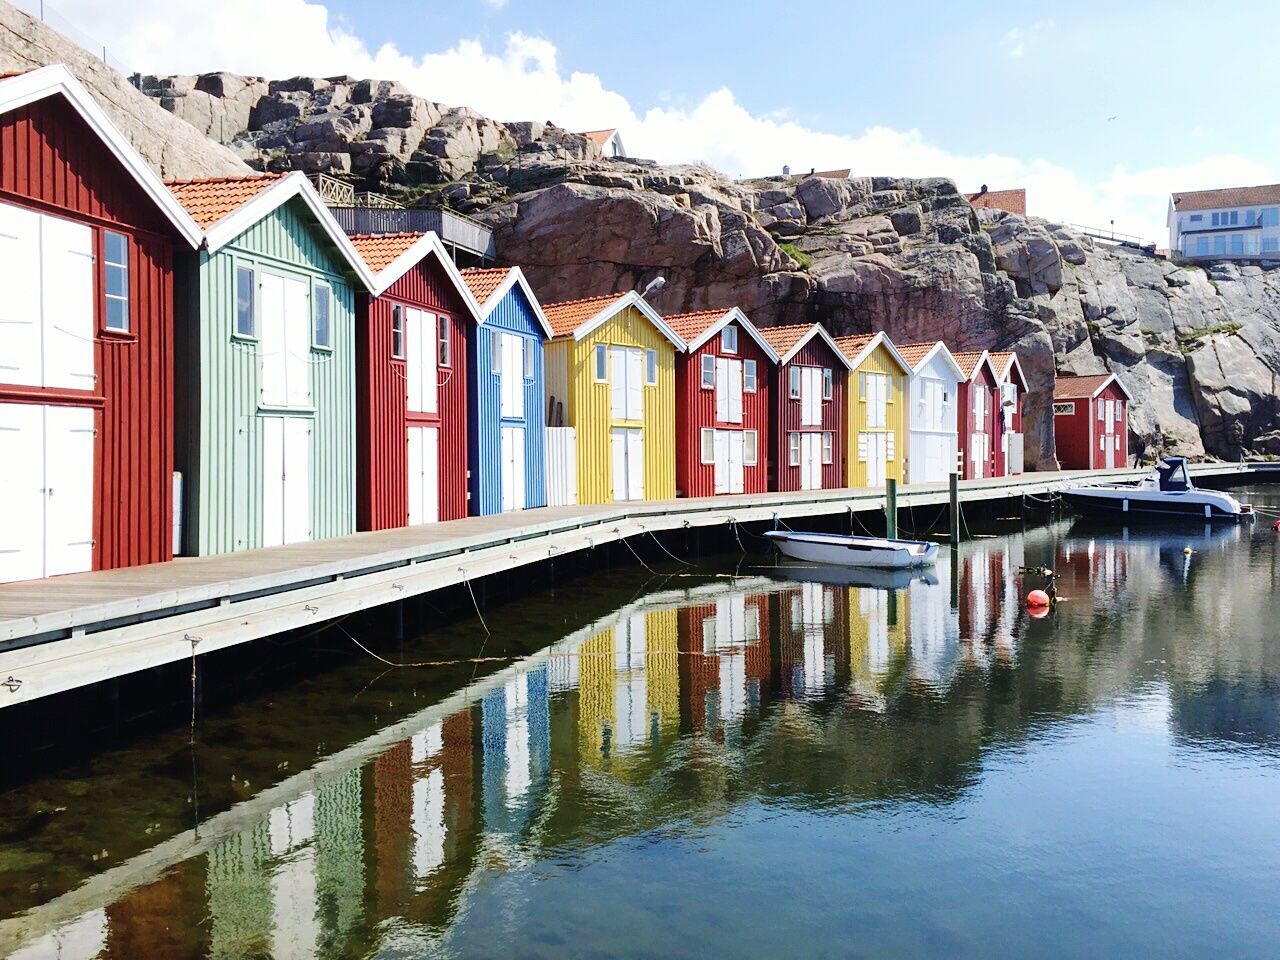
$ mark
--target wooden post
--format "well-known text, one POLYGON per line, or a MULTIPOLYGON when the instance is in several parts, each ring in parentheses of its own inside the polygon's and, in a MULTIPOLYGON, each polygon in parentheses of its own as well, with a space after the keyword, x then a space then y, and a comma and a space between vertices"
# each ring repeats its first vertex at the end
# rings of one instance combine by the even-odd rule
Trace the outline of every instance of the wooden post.
POLYGON ((886 536, 890 539, 896 539, 898 535, 896 489, 896 479, 891 477, 886 480, 885 518, 886 524, 886 536))
POLYGON ((957 545, 960 540, 960 507, 958 485, 958 475, 955 471, 949 475, 949 503, 950 509, 949 542, 953 545, 957 545))

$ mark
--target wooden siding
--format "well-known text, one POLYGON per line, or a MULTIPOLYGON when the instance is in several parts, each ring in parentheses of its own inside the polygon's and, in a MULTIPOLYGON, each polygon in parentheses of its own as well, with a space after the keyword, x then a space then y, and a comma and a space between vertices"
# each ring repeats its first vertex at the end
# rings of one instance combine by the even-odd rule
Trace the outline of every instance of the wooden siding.
POLYGON ((714 465, 701 463, 700 431, 703 427, 730 429, 757 430, 757 465, 744 467, 744 493, 759 493, 768 490, 770 449, 769 436, 770 392, 774 387, 776 367, 752 337, 739 329, 737 354, 720 353, 721 336, 718 332, 694 353, 679 353, 676 357, 676 436, 677 490, 681 496, 709 496, 714 494, 714 465), (720 356, 757 362, 757 389, 754 394, 743 391, 742 405, 743 422, 739 424, 719 423, 716 419, 716 390, 701 388, 701 362, 704 355, 720 356))
POLYGON ((441 265, 429 256, 375 299, 361 293, 360 315, 357 322, 358 524, 362 531, 406 526, 408 520, 407 424, 439 427, 439 520, 457 519, 467 515, 467 398, 468 332, 463 328, 474 324, 441 265), (406 362, 391 357, 392 308, 397 303, 451 318, 451 368, 439 370, 438 404, 436 414, 407 412, 406 362))
POLYGON ((164 561, 172 557, 174 430, 173 380, 174 336, 174 236, 170 225, 151 200, 81 118, 61 97, 50 97, 0 115, 0 200, 90 225, 95 253, 94 360, 97 379, 92 392, 0 386, 1 401, 85 406, 95 408, 95 463, 93 521, 93 568, 106 569, 164 561), (129 238, 130 329, 127 335, 104 331, 103 228, 129 238))
POLYGON ((471 361, 468 365, 468 445, 470 512, 478 515, 502 512, 501 426, 523 427, 525 433, 525 507, 546 506, 545 439, 546 398, 544 368, 545 334, 523 290, 516 284, 498 303, 482 325, 468 324, 471 361), (535 357, 533 378, 524 383, 524 418, 508 419, 501 416, 500 377, 492 371, 491 338, 489 334, 494 330, 515 334, 532 343, 535 357))
POLYGON ((971 444, 975 432, 984 432, 988 437, 986 464, 982 476, 989 477, 993 475, 995 461, 992 449, 997 441, 995 430, 995 406, 998 395, 995 380, 987 365, 983 364, 977 370, 971 380, 960 382, 958 389, 958 441, 963 463, 962 478, 973 479, 975 475, 971 444), (985 413, 981 431, 975 429, 973 410, 975 391, 985 392, 985 413))
POLYGON ((955 460, 958 444, 957 418, 960 401, 958 373, 943 361, 941 355, 935 355, 929 364, 911 376, 909 384, 910 394, 907 405, 909 444, 906 467, 908 483, 943 482, 955 468, 955 460), (948 397, 944 409, 944 430, 929 429, 924 426, 924 382, 934 380, 942 383, 948 397), (942 476, 927 480, 926 445, 929 437, 942 436, 946 438, 948 453, 942 476))
POLYGON ((311 538, 337 537, 355 531, 354 410, 355 373, 354 296, 342 263, 299 199, 282 206, 213 255, 201 251, 191 272, 186 300, 194 309, 181 328, 182 419, 191 419, 180 444, 180 464, 185 484, 184 552, 206 555, 262 546, 262 415, 304 416, 311 420, 311 538), (251 266, 257 271, 329 284, 333 295, 331 322, 332 352, 313 350, 309 356, 314 414, 260 409, 259 343, 234 337, 236 265, 251 266))
POLYGON ((1090 455, 1090 418, 1094 415, 1091 401, 1085 397, 1063 400, 1054 400, 1052 404, 1071 403, 1074 407, 1074 414, 1053 414, 1053 420, 1056 454, 1061 469, 1089 469, 1092 463, 1090 455))
POLYGON ((832 489, 845 487, 848 419, 845 395, 848 370, 826 342, 815 336, 788 363, 776 366, 774 411, 770 420, 771 428, 770 456, 774 468, 771 489, 781 491, 800 490, 801 468, 789 464, 787 435, 792 432, 834 432, 832 463, 822 466, 822 489, 832 489), (821 426, 802 426, 801 401, 789 397, 789 369, 794 366, 811 366, 831 369, 833 373, 833 394, 831 399, 823 401, 821 426))
POLYGON ((892 434, 894 438, 894 456, 886 462, 885 478, 904 482, 906 477, 906 461, 909 453, 906 423, 910 400, 906 389, 908 378, 883 344, 878 344, 874 351, 854 370, 848 374, 849 422, 847 446, 848 468, 848 486, 856 488, 868 486, 868 464, 858 460, 858 434, 863 431, 892 434), (867 426, 867 404, 860 394, 860 376, 863 372, 883 374, 889 378, 889 393, 884 427, 872 428, 867 426))
POLYGON ((612 422, 610 384, 595 381, 594 349, 597 344, 654 349, 657 353, 657 385, 644 385, 644 500, 675 497, 675 407, 675 354, 673 345, 635 307, 628 307, 578 342, 564 337, 548 347, 547 363, 561 366, 548 379, 567 384, 566 425, 573 425, 577 431, 579 503, 611 503, 613 496, 610 430, 614 426, 636 426, 628 421, 612 422))

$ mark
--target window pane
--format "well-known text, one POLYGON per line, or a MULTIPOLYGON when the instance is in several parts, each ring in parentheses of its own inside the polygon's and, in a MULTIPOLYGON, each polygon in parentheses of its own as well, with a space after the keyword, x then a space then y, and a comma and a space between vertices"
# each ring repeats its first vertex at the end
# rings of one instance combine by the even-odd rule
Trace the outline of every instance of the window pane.
POLYGON ((703 428, 701 431, 701 461, 705 464, 710 464, 714 463, 715 456, 714 443, 714 430, 709 428, 703 428))
POLYGON ((758 433, 754 430, 749 430, 744 432, 744 465, 753 466, 757 464, 758 456, 758 433))
POLYGON ((404 337, 404 314, 402 305, 393 305, 392 316, 392 357, 401 359, 405 358, 404 337))
POLYGON ((604 381, 608 380, 606 347, 602 344, 595 347, 596 369, 596 379, 600 381, 604 381))
POLYGON ((439 365, 445 367, 451 366, 450 318, 443 316, 439 316, 439 365))
POLYGON ((724 352, 731 353, 736 353, 738 348, 737 328, 731 325, 725 328, 722 332, 722 348, 724 352))
POLYGON ((129 330, 128 304, 126 300, 109 297, 106 301, 106 325, 109 330, 125 331, 129 330))
POLYGON ((651 349, 646 351, 646 383, 649 385, 656 385, 657 381, 657 354, 656 350, 651 349))
POLYGON ((122 297, 127 297, 127 270, 121 267, 108 264, 105 269, 106 291, 107 296, 122 297))
POLYGON ((314 344, 321 347, 331 347, 331 291, 326 285, 317 285, 315 289, 314 324, 314 344))
POLYGON ((743 363, 744 391, 753 393, 756 392, 756 362, 753 360, 745 360, 743 363))
POLYGON ((823 368, 823 399, 831 399, 833 395, 833 375, 832 370, 828 368, 823 368))
POLYGON ((701 387, 708 389, 714 388, 715 382, 715 359, 713 355, 707 354, 703 354, 701 361, 701 387))
POLYGON ((800 461, 800 435, 794 432, 789 434, 789 439, 788 443, 789 449, 789 464, 792 466, 798 466, 800 461))
POLYGON ((490 332, 491 373, 500 374, 502 371, 502 334, 495 330, 490 332))
POLYGON ((254 311, 254 272, 248 268, 241 267, 236 269, 236 334, 243 336, 255 336, 254 311))
POLYGON ((801 381, 801 370, 797 367, 791 367, 789 371, 789 392, 791 398, 799 398, 801 393, 800 383, 801 381))
POLYGON ((531 380, 535 379, 536 372, 535 367, 535 345, 533 339, 524 339, 524 376, 526 380, 531 380))
POLYGON ((128 245, 127 238, 123 235, 111 232, 104 232, 104 248, 105 260, 108 264, 127 266, 128 262, 128 245))

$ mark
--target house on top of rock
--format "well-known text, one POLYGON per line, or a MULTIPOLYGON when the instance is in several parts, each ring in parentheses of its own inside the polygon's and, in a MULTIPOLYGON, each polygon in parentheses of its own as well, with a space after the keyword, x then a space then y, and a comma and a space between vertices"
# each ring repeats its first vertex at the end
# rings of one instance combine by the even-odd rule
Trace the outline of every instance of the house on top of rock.
POLYGON ((1280 259, 1280 184, 1193 191, 1172 194, 1168 209, 1169 251, 1187 259, 1214 258, 1221 259, 1267 257, 1280 259))
POLYGON ((612 159, 623 159, 628 156, 625 150, 619 131, 615 128, 597 130, 584 131, 579 134, 594 143, 600 148, 603 156, 612 159))
POLYGON ((974 208, 999 210, 1021 216, 1026 216, 1026 193, 1025 188, 1017 188, 991 191, 985 183, 978 192, 965 195, 970 203, 974 208))

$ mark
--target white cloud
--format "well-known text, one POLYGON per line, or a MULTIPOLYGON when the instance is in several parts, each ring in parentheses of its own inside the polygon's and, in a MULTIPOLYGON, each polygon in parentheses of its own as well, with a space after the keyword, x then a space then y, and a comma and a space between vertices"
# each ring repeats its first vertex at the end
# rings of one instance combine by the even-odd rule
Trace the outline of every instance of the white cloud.
MULTIPOLYGON (((640 111, 593 73, 564 72, 552 41, 517 33, 509 35, 501 51, 487 49, 477 40, 463 39, 447 49, 412 55, 389 43, 373 51, 345 25, 336 22, 323 4, 296 0, 135 0, 124 9, 94 0, 60 0, 65 15, 83 31, 103 42, 124 62, 146 72, 197 72, 218 69, 275 77, 342 74, 400 80, 419 95, 451 105, 467 105, 499 120, 547 119, 574 130, 619 126, 632 153, 666 162, 704 161, 734 176, 776 174, 787 163, 794 170, 851 167, 857 175, 950 176, 962 189, 1027 187, 1030 212, 1061 220, 1114 228, 1163 243, 1165 209, 1170 191, 1279 180, 1275 168, 1235 155, 1209 156, 1191 164, 1134 169, 1117 164, 1107 176, 1091 182, 1049 159, 955 153, 933 142, 921 130, 874 126, 853 137, 814 130, 782 113, 752 114, 724 86, 694 101, 654 96, 654 105, 640 111)), ((1007 56, 1020 57, 1052 23, 1045 21, 1008 31, 1003 43, 1007 56)))

